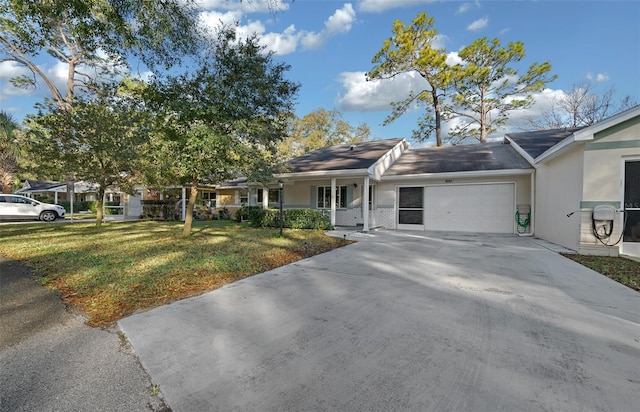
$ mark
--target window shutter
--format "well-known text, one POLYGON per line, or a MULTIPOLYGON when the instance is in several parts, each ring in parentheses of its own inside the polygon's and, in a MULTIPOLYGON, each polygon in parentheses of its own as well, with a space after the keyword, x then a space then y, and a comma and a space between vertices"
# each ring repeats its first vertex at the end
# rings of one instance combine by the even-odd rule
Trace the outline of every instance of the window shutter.
POLYGON ((315 186, 311 186, 310 189, 310 208, 313 209, 317 209, 317 187, 315 186))

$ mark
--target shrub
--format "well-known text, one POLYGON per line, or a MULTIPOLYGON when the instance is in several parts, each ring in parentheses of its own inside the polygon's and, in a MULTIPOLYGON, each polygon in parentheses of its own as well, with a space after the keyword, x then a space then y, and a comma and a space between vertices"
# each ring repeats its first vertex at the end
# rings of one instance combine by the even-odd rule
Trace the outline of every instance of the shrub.
MULTIPOLYGON (((74 201, 73 205, 73 209, 74 213, 77 213, 83 211, 97 212, 98 201, 74 201)), ((122 209, 105 208, 105 215, 116 214, 120 214, 122 209)), ((67 213, 70 213, 70 201, 59 201, 58 204, 64 207, 67 213)), ((118 206, 121 204, 118 202, 104 202, 104 206, 118 206)))
MULTIPOLYGON (((331 229, 330 219, 328 214, 324 211, 307 209, 287 209, 283 211, 283 227, 295 229, 304 229, 327 230, 331 229)), ((248 216, 251 226, 256 227, 279 227, 280 222, 279 217, 279 209, 264 209, 260 207, 250 207, 248 210, 248 216)))
POLYGON ((165 200, 159 200, 152 199, 148 200, 143 200, 141 201, 143 209, 142 218, 149 218, 153 220, 174 220, 176 217, 175 202, 177 201, 171 199, 165 200))

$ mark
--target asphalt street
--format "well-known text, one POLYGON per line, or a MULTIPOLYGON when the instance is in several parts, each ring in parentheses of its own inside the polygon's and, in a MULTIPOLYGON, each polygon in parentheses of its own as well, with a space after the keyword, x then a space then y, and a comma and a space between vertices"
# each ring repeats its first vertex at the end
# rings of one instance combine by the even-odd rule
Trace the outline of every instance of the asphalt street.
POLYGON ((5 259, 0 254, 0 412, 30 411, 169 411, 160 393, 155 395, 151 380, 140 364, 129 343, 114 330, 97 329, 85 325, 83 316, 68 311, 54 291, 41 286, 28 268, 18 262, 5 259))

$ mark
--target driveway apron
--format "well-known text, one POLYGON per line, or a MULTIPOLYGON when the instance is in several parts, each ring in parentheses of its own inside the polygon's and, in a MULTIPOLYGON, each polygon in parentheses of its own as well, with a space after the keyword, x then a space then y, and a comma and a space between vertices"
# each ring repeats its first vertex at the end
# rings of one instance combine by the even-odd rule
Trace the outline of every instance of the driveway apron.
POLYGON ((561 256, 534 239, 510 236, 381 231, 349 234, 357 243, 257 275, 194 298, 184 300, 121 320, 118 324, 133 345, 144 367, 161 390, 173 411, 322 411, 326 410, 373 411, 534 411, 637 410, 640 380, 640 294, 561 256))

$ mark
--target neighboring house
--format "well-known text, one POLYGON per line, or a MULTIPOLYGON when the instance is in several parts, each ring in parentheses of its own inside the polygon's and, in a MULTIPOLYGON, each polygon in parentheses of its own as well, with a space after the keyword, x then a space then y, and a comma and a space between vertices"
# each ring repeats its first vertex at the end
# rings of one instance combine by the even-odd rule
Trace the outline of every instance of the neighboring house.
MULTIPOLYGON (((640 105, 588 127, 571 129, 506 134, 506 138, 535 169, 535 191, 536 207, 535 232, 536 236, 567 247, 583 254, 608 254, 615 255, 619 252, 628 255, 640 256, 640 105), (603 205, 610 205, 616 208, 611 235, 599 240, 594 235, 593 209, 603 205)), ((596 230, 601 234, 610 228, 608 223, 596 220, 596 230)))
MULTIPOLYGON (((31 180, 24 180, 22 188, 15 191, 14 193, 37 199, 52 199, 56 205, 60 201, 67 201, 67 183, 51 181, 31 180)), ((74 200, 79 201, 95 201, 97 198, 97 190, 94 184, 83 181, 74 182, 74 200)))

